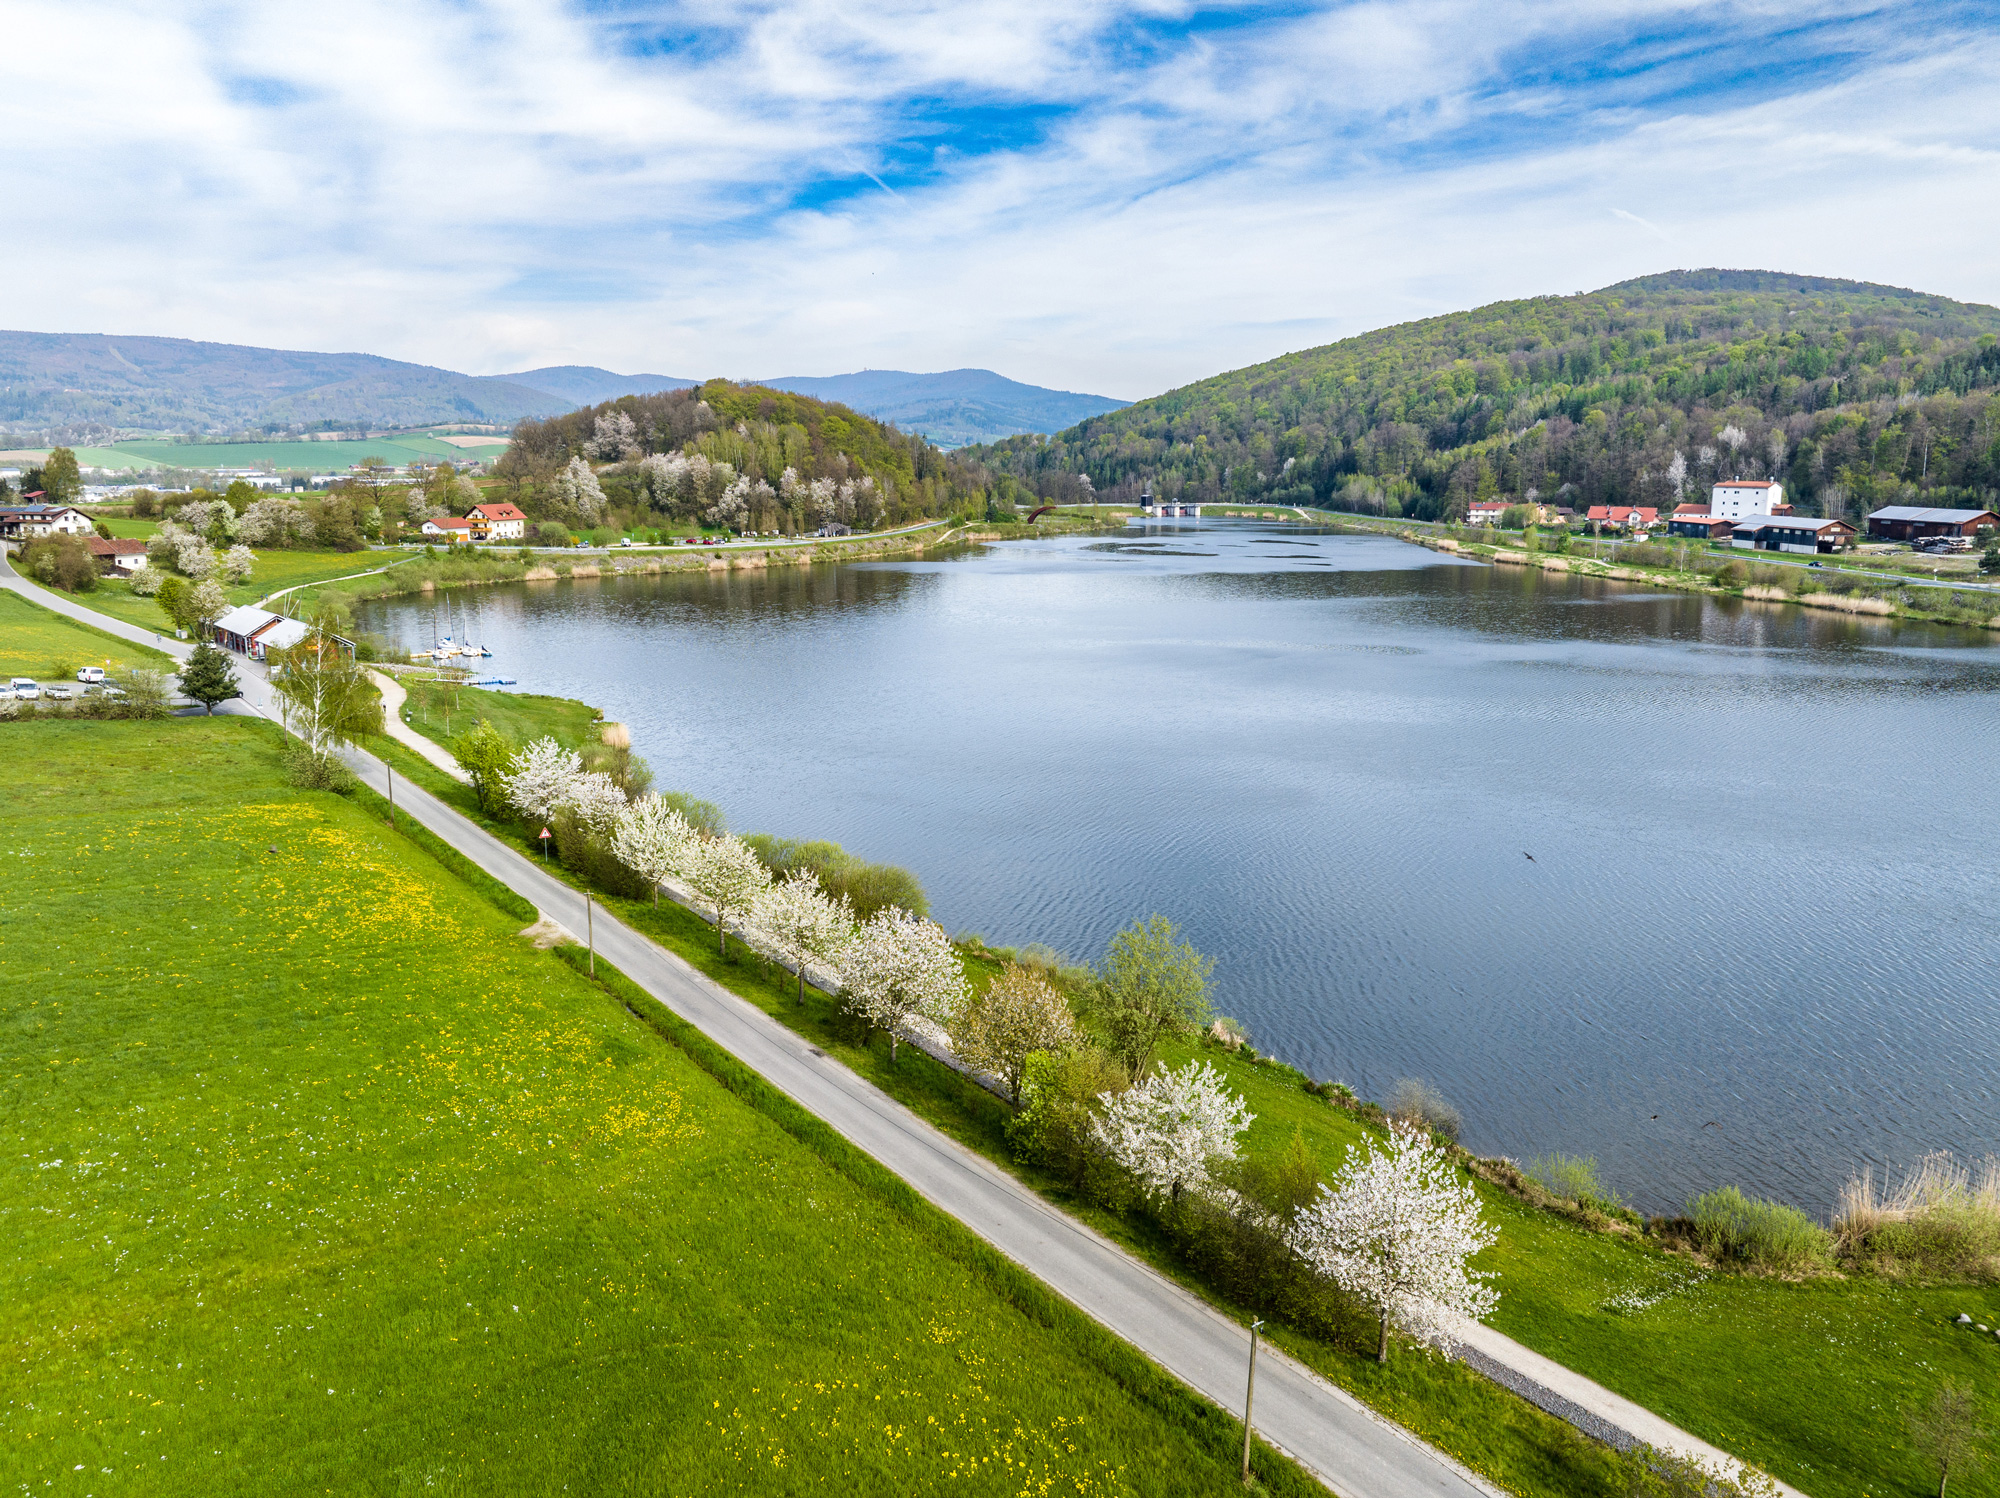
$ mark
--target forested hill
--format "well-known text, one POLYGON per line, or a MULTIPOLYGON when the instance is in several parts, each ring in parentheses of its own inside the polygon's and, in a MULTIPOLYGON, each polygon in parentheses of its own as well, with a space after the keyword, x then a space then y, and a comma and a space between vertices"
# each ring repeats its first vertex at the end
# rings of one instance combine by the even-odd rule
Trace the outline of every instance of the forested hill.
POLYGON ((1167 494, 1335 506, 1435 518, 1463 515, 1473 498, 1532 495, 1565 504, 1662 503, 1703 496, 1716 476, 1780 477, 1800 508, 1852 515, 1895 501, 1991 500, 2000 483, 2000 309, 1869 283, 1764 272, 1706 269, 1644 277, 1585 294, 1514 301, 1400 325, 1230 372, 1083 422, 1051 439, 1019 437, 965 453, 1047 495, 1072 491, 1083 474, 1109 499, 1130 496, 1146 483, 1167 494))
POLYGON ((520 421, 496 470, 535 514, 537 501, 560 490, 559 477, 576 458, 594 466, 606 498, 679 515, 715 515, 729 494, 743 525, 764 530, 784 511, 796 521, 838 520, 861 527, 888 525, 926 516, 983 512, 988 478, 981 468, 843 405, 784 391, 717 380, 693 388, 620 398, 549 419, 520 421))

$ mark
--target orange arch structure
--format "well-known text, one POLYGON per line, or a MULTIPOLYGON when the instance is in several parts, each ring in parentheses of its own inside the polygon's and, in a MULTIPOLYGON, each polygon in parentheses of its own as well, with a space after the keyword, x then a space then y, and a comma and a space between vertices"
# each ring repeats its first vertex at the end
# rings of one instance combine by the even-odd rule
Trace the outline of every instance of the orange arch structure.
POLYGON ((1043 515, 1052 511, 1057 507, 1053 505, 1044 505, 1031 512, 1027 519, 1028 523, 1033 523, 1043 515))

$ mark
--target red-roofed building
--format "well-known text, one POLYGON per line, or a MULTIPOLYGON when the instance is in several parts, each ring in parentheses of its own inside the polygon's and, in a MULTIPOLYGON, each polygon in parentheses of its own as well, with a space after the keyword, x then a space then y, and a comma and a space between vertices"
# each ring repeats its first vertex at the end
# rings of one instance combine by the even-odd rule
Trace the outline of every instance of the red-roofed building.
POLYGON ((93 534, 85 538, 86 544, 97 562, 100 571, 108 574, 116 572, 128 573, 139 570, 148 564, 147 546, 144 541, 125 538, 104 539, 93 534))
POLYGON ((469 543, 475 540, 473 520, 453 516, 424 520, 420 533, 428 537, 441 538, 450 543, 469 543))
POLYGON ((480 541, 496 540, 518 540, 524 538, 527 519, 524 512, 512 503, 484 503, 473 507, 466 518, 471 524, 473 539, 480 541))
POLYGON ((1656 507, 1610 506, 1599 505, 1590 507, 1585 517, 1587 521, 1603 526, 1632 530, 1649 529, 1658 523, 1658 511, 1656 507))
POLYGON ((1782 485, 1772 481, 1735 479, 1718 482, 1712 487, 1711 512, 1719 518, 1741 519, 1753 515, 1789 514, 1782 485))

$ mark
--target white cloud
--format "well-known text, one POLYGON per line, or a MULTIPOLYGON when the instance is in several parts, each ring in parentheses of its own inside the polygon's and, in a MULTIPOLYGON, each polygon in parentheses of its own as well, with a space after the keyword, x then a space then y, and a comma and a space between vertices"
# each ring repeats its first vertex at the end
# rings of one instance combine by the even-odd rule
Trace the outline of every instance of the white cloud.
POLYGON ((0 99, 6 200, 20 206, 0 324, 372 351, 482 372, 564 361, 700 376, 988 365, 1033 381, 1132 396, 1387 322, 1515 295, 1574 290, 1677 264, 1751 265, 1890 280, 1969 299, 2000 300, 2000 274, 1988 252, 2000 213, 2000 51, 1981 13, 1937 10, 1927 33, 1850 7, 1376 0, 1273 21, 1173 6, 694 4, 590 18, 548 0, 356 0, 335 10, 10 1, 9 40, 40 62, 0 99))

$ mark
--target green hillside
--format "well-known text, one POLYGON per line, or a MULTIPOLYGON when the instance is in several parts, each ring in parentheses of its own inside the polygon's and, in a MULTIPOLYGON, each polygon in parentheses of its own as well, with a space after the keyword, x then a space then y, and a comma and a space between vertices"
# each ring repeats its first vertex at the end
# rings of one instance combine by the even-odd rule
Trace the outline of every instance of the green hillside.
POLYGON ((611 504, 630 516, 664 515, 677 520, 700 514, 715 495, 697 485, 677 495, 656 492, 643 464, 648 456, 680 454, 727 467, 715 472, 769 487, 749 507, 758 528, 796 528, 817 518, 811 501, 780 495, 787 469, 800 481, 828 480, 837 487, 869 483, 873 499, 835 515, 863 527, 983 508, 989 479, 984 469, 923 439, 833 402, 780 390, 716 379, 697 388, 625 397, 543 420, 525 419, 514 427, 512 445, 494 470, 532 517, 561 512, 551 499, 555 478, 574 457, 605 464, 597 476, 611 504), (607 449, 598 431, 627 421, 625 443, 607 449))
POLYGON ((1472 498, 1530 494, 1576 505, 1612 502, 1662 504, 1702 496, 1717 476, 1780 477, 1801 508, 1854 516, 1888 502, 1948 503, 2000 490, 1999 309, 1875 284, 1755 271, 1699 270, 1645 277, 1582 295, 1518 300, 1392 327, 1207 379, 1075 426, 1053 438, 1019 437, 965 453, 1045 494, 1067 494, 1081 474, 1110 499, 1133 496, 1143 484, 1197 499, 1332 505, 1433 519, 1462 515, 1472 498))

